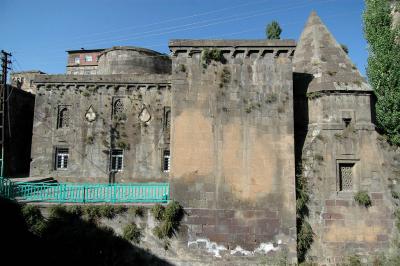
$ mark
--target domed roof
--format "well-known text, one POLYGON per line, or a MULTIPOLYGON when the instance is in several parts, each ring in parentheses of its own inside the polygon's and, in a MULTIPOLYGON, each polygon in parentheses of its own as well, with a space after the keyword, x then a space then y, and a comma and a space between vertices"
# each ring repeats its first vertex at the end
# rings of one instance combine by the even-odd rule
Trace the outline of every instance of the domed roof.
POLYGON ((147 73, 152 74, 163 74, 171 72, 171 60, 169 56, 149 49, 139 47, 127 46, 116 46, 105 50, 99 55, 97 73, 100 74, 143 74, 147 73))

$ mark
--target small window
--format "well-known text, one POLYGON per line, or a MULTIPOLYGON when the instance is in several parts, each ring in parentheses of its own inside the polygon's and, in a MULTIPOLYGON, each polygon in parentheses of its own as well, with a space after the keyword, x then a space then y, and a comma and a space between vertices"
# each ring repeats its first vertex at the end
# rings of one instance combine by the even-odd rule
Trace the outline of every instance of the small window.
POLYGON ((117 101, 116 99, 113 105, 113 115, 116 116, 121 116, 124 112, 124 107, 123 103, 121 99, 117 99, 117 101))
POLYGON ((80 57, 75 57, 74 60, 75 65, 76 64, 80 64, 80 57))
POLYGON ((168 150, 164 150, 163 153, 163 172, 170 172, 170 151, 168 150))
POLYGON ((352 191, 353 189, 353 173, 354 163, 339 163, 339 191, 352 191))
POLYGON ((86 55, 85 58, 85 62, 92 62, 93 60, 92 56, 90 55, 86 55))
POLYGON ((350 118, 343 118, 343 120, 345 124, 346 129, 348 127, 349 127, 350 124, 352 119, 350 118))
POLYGON ((164 107, 164 124, 163 122, 164 129, 170 129, 171 117, 171 112, 170 107, 164 107))
POLYGON ((114 171, 122 171, 123 167, 123 150, 121 149, 113 149, 111 155, 111 170, 114 171))
POLYGON ((69 127, 70 119, 69 106, 64 105, 60 105, 58 108, 57 126, 57 128, 67 128, 69 127))
POLYGON ((68 148, 56 148, 55 159, 55 169, 58 170, 66 170, 68 166, 69 151, 68 148))

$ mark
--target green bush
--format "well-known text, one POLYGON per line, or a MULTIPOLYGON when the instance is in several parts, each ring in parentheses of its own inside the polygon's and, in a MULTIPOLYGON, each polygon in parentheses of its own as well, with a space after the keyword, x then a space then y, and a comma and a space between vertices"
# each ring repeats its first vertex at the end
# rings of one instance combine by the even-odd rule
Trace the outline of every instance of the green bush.
POLYGON ((30 231, 36 234, 41 235, 41 233, 45 230, 46 226, 46 222, 39 208, 39 207, 32 205, 24 205, 21 210, 24 219, 28 226, 30 231))
POLYGON ((297 249, 299 257, 299 261, 301 262, 305 260, 305 256, 310 247, 313 242, 313 232, 311 227, 309 223, 305 221, 302 221, 301 227, 299 233, 298 231, 297 240, 297 249))
POLYGON ((123 238, 129 241, 134 241, 132 242, 139 244, 142 236, 142 234, 140 228, 138 228, 136 224, 132 223, 131 223, 124 226, 123 231, 123 238))
POLYGON ((159 225, 154 228, 153 233, 160 239, 171 238, 179 229, 180 223, 183 217, 184 213, 183 207, 176 201, 171 201, 167 206, 167 207, 160 212, 160 208, 155 206, 153 207, 157 212, 157 220, 162 221, 159 225))
POLYGON ((205 49, 203 50, 201 59, 203 63, 203 67, 206 68, 211 62, 212 61, 218 62, 225 63, 225 59, 223 55, 221 50, 214 48, 210 50, 209 49, 205 49))
POLYGON ((28 226, 30 227, 34 225, 39 221, 43 220, 44 219, 40 210, 39 207, 32 205, 24 205, 21 210, 22 212, 22 214, 28 226))
POLYGON ((49 208, 49 216, 50 218, 55 217, 59 217, 67 211, 66 207, 62 205, 54 205, 49 208))
POLYGON ((100 217, 103 217, 111 219, 115 217, 116 214, 114 206, 110 205, 100 205, 99 207, 98 205, 100 217))
POLYGON ((164 213, 165 209, 165 207, 159 204, 157 204, 153 206, 150 211, 151 211, 151 212, 153 216, 156 220, 161 221, 163 218, 164 213))
POLYGON ((142 206, 134 206, 129 209, 129 213, 132 215, 140 217, 143 217, 145 212, 145 208, 142 206))
POLYGON ((367 192, 365 191, 358 191, 354 196, 354 200, 360 205, 367 207, 371 206, 372 203, 370 198, 367 192))
POLYGON ((83 213, 82 207, 79 205, 69 205, 71 206, 67 206, 67 212, 68 212, 72 214, 77 216, 81 216, 83 213))
POLYGON ((88 216, 89 219, 91 220, 95 220, 101 217, 100 210, 101 209, 97 206, 92 205, 88 205, 83 208, 83 213, 88 216))

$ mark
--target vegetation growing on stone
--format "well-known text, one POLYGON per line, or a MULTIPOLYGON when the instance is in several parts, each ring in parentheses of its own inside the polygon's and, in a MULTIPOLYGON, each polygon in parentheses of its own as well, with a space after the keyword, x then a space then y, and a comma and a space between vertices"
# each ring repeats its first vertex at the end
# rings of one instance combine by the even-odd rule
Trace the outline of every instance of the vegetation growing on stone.
POLYGON ((370 197, 366 191, 358 191, 354 196, 354 200, 360 205, 367 207, 371 206, 372 203, 370 197))
POLYGON ((282 31, 282 30, 278 22, 277 21, 273 21, 267 25, 266 28, 266 33, 267 39, 271 39, 269 40, 276 39, 280 39, 280 35, 282 31))
POLYGON ((145 212, 145 208, 142 206, 134 206, 129 209, 129 214, 140 217, 143 217, 145 212))
POLYGON ((151 211, 156 220, 161 221, 158 225, 154 227, 153 231, 154 235, 158 237, 160 240, 164 240, 164 248, 168 250, 169 244, 168 239, 174 236, 178 232, 180 225, 182 219, 184 215, 184 210, 182 206, 176 201, 172 201, 164 208, 160 208, 164 206, 158 205, 154 206, 151 211))
POLYGON ((278 98, 276 94, 274 93, 269 93, 271 94, 267 94, 266 97, 266 103, 272 103, 276 102, 278 98))
POLYGON ((346 54, 350 53, 349 52, 349 50, 347 46, 348 45, 343 44, 340 44, 341 47, 346 54))
POLYGON ((203 67, 205 68, 213 61, 223 63, 226 61, 221 50, 216 48, 212 48, 211 50, 209 49, 204 49, 202 52, 201 58, 203 67))
POLYGON ((400 44, 399 39, 400 25, 393 25, 391 13, 391 1, 387 0, 365 0, 364 23, 364 30, 366 39, 369 45, 369 54, 367 72, 368 79, 373 88, 377 98, 376 107, 377 126, 388 136, 391 143, 396 145, 400 145, 400 66, 398 62, 400 62, 400 44))
POLYGON ((347 261, 345 265, 352 266, 361 266, 362 264, 359 256, 357 255, 352 255, 347 258, 347 261))
POLYGON ((306 178, 302 174, 303 169, 300 165, 296 169, 297 174, 296 175, 296 213, 297 235, 297 247, 298 259, 300 263, 304 262, 306 257, 307 252, 311 246, 313 239, 313 233, 312 229, 310 225, 306 220, 309 214, 309 210, 307 205, 309 201, 309 197, 306 178))
POLYGON ((299 232, 298 230, 297 241, 297 247, 299 262, 301 262, 305 260, 305 256, 310 247, 313 242, 313 233, 312 229, 310 225, 307 221, 303 221, 301 225, 299 232))
POLYGON ((307 95, 306 95, 308 99, 313 99, 318 98, 322 96, 322 93, 320 92, 309 92, 311 93, 307 93, 307 95))
POLYGON ((156 220, 161 221, 163 218, 164 213, 165 209, 165 207, 159 204, 155 204, 151 209, 152 210, 150 210, 153 216, 156 220))
POLYGON ((40 210, 38 206, 32 205, 24 205, 21 210, 22 214, 23 217, 29 228, 31 232, 36 234, 41 235, 45 227, 45 221, 40 210))
POLYGON ((139 244, 142 237, 142 233, 140 228, 134 223, 129 223, 123 227, 123 235, 122 233, 123 238, 129 241, 139 244))

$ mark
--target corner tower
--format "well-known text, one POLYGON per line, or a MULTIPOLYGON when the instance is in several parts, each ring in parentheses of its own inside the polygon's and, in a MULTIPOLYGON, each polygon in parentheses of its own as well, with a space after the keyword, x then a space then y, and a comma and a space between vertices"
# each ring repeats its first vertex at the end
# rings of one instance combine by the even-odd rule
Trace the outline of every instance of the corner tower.
POLYGON ((315 12, 312 12, 300 37, 293 60, 294 76, 294 93, 296 160, 299 167, 298 178, 303 177, 306 182, 310 200, 308 204, 309 216, 305 218, 310 224, 314 233, 314 241, 308 253, 309 258, 324 264, 337 264, 348 255, 370 255, 380 251, 388 243, 393 227, 391 218, 392 206, 387 191, 386 181, 382 177, 383 173, 384 155, 378 143, 373 120, 373 91, 344 51, 315 12), (367 208, 355 202, 354 197, 358 191, 366 191, 372 200, 372 206, 367 208))

